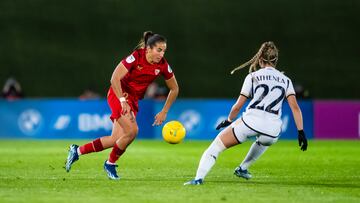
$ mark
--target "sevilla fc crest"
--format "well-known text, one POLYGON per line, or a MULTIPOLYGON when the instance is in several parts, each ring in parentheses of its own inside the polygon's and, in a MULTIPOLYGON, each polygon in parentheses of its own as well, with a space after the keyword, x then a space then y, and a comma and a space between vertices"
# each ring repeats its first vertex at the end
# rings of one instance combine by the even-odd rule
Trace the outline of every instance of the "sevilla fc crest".
POLYGON ((160 71, 159 69, 155 69, 155 75, 158 75, 160 71))

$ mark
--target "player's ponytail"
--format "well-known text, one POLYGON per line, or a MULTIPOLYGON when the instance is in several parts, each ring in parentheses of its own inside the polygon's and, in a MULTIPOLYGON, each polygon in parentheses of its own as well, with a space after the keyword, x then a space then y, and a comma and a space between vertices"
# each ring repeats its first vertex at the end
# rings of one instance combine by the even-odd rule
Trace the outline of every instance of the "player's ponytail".
POLYGON ((143 48, 145 48, 146 42, 148 41, 149 37, 153 36, 155 34, 151 31, 145 31, 143 34, 143 35, 138 44, 135 48, 135 50, 143 48))
POLYGON ((254 72, 256 69, 257 64, 258 66, 258 61, 261 50, 261 48, 253 57, 253 58, 237 67, 232 70, 231 73, 232 74, 236 71, 245 67, 249 65, 250 65, 249 72, 250 74, 250 72, 254 72))
POLYGON ((259 62, 260 60, 264 61, 264 62, 274 66, 275 67, 277 62, 278 56, 278 50, 273 42, 270 41, 268 42, 263 43, 258 51, 253 57, 253 58, 237 67, 232 70, 231 73, 232 74, 236 71, 250 65, 249 72, 249 73, 253 72, 257 70, 259 66, 259 62))
POLYGON ((145 31, 143 34, 143 36, 136 47, 135 46, 135 50, 138 49, 144 48, 148 46, 151 48, 157 43, 160 42, 165 42, 166 44, 166 38, 158 34, 155 34, 151 31, 145 31))

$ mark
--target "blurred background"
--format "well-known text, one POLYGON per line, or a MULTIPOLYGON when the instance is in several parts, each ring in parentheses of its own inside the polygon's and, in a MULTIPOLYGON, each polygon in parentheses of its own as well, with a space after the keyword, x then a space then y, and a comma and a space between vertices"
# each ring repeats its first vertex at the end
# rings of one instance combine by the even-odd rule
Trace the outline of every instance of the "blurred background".
MULTIPOLYGON (((253 57, 263 41, 274 41, 280 51, 278 69, 284 71, 292 79, 298 94, 298 98, 309 103, 308 119, 312 127, 328 109, 334 113, 331 117, 342 117, 341 108, 347 105, 351 106, 351 116, 344 115, 343 121, 354 121, 354 138, 360 138, 360 109, 359 105, 360 91, 359 75, 360 19, 358 13, 360 6, 360 1, 352 0, 341 1, 329 0, 320 0, 311 2, 278 0, 272 1, 235 1, 195 0, 173 1, 155 0, 151 1, 127 0, 86 0, 69 1, 47 0, 1 0, 0 5, 0 43, 0 80, 3 84, 3 95, 10 94, 10 98, 31 98, 21 103, 1 100, 0 107, 3 128, 12 124, 32 129, 36 123, 40 126, 41 118, 47 122, 43 126, 59 125, 67 122, 71 126, 72 121, 80 122, 79 115, 72 115, 78 108, 78 98, 98 98, 104 111, 99 113, 98 118, 91 118, 91 122, 107 123, 107 105, 105 99, 111 75, 118 62, 131 53, 146 29, 164 35, 168 41, 168 48, 165 56, 175 72, 180 88, 179 105, 183 105, 182 100, 199 102, 212 101, 211 105, 221 105, 222 112, 215 115, 214 123, 227 114, 231 107, 233 101, 237 98, 247 70, 242 70, 233 75, 229 74, 232 69, 253 57), (325 101, 339 102, 319 112, 315 107, 318 100, 325 101), (31 120, 30 124, 18 124, 25 120, 31 120), (9 93, 10 89, 19 89, 16 93, 9 93), (30 111, 30 114, 22 115, 23 111, 30 111), (334 108, 340 108, 339 113, 334 112, 334 108)), ((149 99, 140 105, 148 105, 146 121, 152 124, 152 114, 162 105, 161 101, 149 99)), ((89 109, 99 109, 98 103, 93 104, 86 103, 90 107, 82 111, 93 117, 97 113, 89 109)), ((180 113, 186 111, 193 103, 187 104, 175 115, 169 115, 169 119, 180 119, 180 113)), ((0 131, 1 135, 20 135, 23 131, 0 131)), ((162 78, 155 85, 161 88, 158 93, 165 92, 162 78)), ((196 112, 184 117, 197 122, 196 112)), ((72 138, 68 132, 58 132, 63 136, 72 138)), ((316 130, 309 126, 311 137, 316 130)), ((108 124, 100 124, 109 132, 108 124)), ((97 132, 91 136, 97 136, 105 132, 97 132)), ((79 130, 80 123, 74 125, 79 130)), ((210 113, 204 110, 204 114, 210 113)))

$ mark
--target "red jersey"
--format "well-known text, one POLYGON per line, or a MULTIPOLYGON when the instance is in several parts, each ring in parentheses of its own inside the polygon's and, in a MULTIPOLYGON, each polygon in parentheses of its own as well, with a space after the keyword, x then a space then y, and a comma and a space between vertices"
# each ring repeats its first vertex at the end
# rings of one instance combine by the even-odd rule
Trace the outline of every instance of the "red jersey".
POLYGON ((150 64, 146 59, 145 52, 145 48, 136 50, 130 55, 121 61, 122 63, 127 69, 129 71, 121 81, 121 86, 123 91, 133 96, 137 99, 142 99, 149 85, 160 75, 162 75, 166 81, 174 75, 172 70, 165 58, 162 58, 160 62, 155 64, 150 64))

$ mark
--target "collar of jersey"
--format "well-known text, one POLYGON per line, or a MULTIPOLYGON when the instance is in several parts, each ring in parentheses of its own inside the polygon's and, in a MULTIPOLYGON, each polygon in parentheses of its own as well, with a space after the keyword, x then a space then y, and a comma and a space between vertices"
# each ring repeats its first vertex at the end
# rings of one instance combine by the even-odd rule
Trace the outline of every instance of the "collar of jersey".
POLYGON ((269 66, 268 66, 263 69, 267 69, 274 70, 276 68, 269 66))

